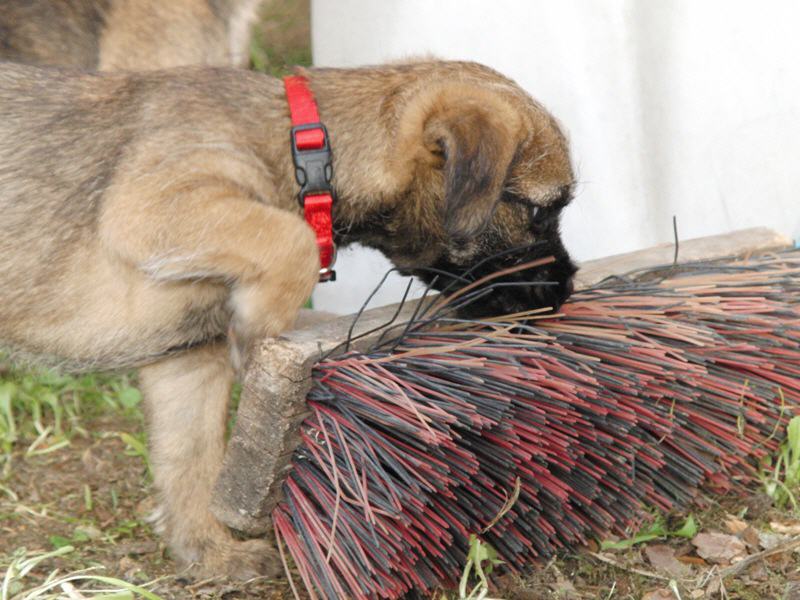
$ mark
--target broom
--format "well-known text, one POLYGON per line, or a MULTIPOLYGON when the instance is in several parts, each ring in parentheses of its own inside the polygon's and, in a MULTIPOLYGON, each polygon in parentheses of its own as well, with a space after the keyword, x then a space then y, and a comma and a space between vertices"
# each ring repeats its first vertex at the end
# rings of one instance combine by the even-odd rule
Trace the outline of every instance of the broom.
POLYGON ((681 272, 653 270, 613 279, 573 295, 557 315, 532 311, 485 322, 459 320, 451 309, 480 297, 500 279, 485 278, 444 299, 422 300, 411 322, 390 328, 370 351, 323 359, 316 367, 300 446, 284 486, 285 499, 272 514, 281 553, 287 548, 311 598, 397 598, 411 592, 455 585, 466 561, 472 533, 493 546, 509 569, 519 569, 594 538, 622 532, 642 519, 645 504, 667 511, 687 505, 703 485, 722 489, 754 479, 757 462, 774 451, 800 397, 800 251, 754 259, 680 265, 681 272))

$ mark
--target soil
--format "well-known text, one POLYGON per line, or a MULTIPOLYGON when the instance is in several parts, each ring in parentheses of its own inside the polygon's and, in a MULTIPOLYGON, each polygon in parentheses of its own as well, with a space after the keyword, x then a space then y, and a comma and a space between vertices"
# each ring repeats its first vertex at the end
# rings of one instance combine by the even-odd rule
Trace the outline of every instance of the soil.
POLYGON ((149 491, 147 468, 141 456, 131 456, 118 432, 138 433, 141 420, 117 415, 106 415, 83 424, 90 433, 87 437, 73 436, 69 447, 43 456, 24 458, 22 450, 15 453, 10 479, 2 483, 7 491, 0 496, 0 564, 6 563, 12 551, 24 548, 30 552, 46 552, 68 544, 75 547, 75 551, 57 559, 47 561, 34 571, 27 588, 31 588, 55 567, 66 573, 92 567, 102 567, 97 573, 120 578, 139 585, 158 580, 147 588, 165 599, 216 598, 231 600, 239 598, 289 598, 286 581, 256 580, 244 583, 224 580, 196 581, 184 574, 175 573, 176 568, 162 542, 147 523, 147 517, 154 506, 149 491))

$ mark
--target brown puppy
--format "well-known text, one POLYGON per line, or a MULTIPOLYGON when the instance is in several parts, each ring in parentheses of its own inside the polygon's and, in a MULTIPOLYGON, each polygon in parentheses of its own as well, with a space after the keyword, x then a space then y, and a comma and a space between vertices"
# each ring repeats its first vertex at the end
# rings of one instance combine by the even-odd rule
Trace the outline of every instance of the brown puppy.
MULTIPOLYGON (((319 264, 314 235, 301 217, 289 143, 290 122, 282 82, 260 74, 238 70, 192 68, 150 73, 89 75, 0 63, 0 214, 4 215, 0 249, 0 344, 21 356, 41 357, 74 370, 141 367, 161 525, 175 556, 212 572, 246 576, 275 569, 274 555, 263 540, 239 541, 209 513, 208 502, 223 454, 226 410, 233 374, 225 335, 231 330, 239 342, 277 334, 289 326, 316 282, 319 264)), ((560 302, 569 292, 573 267, 558 235, 558 213, 569 200, 573 177, 565 138, 549 114, 511 81, 485 67, 471 63, 433 61, 353 70, 315 69, 305 71, 329 131, 334 155, 335 227, 338 244, 360 242, 380 249, 403 270, 431 277, 431 267, 459 275, 499 251, 541 242, 540 247, 511 254, 479 266, 477 274, 537 256, 556 255, 549 271, 514 275, 519 279, 552 279, 548 294, 506 287, 485 298, 478 312, 503 312, 560 302)))
POLYGON ((250 32, 262 0, 4 0, 0 4, 0 58, 20 63, 81 68, 86 70, 155 69, 186 65, 245 66, 248 61, 250 32))

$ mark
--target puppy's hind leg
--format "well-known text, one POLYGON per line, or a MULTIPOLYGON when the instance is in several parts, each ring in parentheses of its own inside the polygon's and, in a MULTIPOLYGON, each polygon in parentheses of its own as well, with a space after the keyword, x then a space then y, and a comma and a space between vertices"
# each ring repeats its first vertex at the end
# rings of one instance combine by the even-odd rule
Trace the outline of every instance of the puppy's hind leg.
POLYGON ((151 461, 154 473, 154 482, 159 494, 158 524, 166 536, 171 550, 182 563, 194 563, 202 575, 224 574, 244 579, 256 576, 277 574, 281 566, 274 549, 266 540, 238 541, 209 511, 210 496, 223 459, 225 426, 233 376, 226 343, 197 348, 140 369, 140 376, 149 424, 151 461))

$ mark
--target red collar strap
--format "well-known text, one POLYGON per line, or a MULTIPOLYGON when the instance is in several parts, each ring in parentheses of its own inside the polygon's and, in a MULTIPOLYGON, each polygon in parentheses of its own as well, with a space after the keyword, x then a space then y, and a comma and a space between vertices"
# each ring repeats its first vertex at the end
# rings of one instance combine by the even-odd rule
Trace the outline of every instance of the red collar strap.
POLYGON ((320 282, 335 280, 335 272, 332 268, 336 257, 336 249, 333 241, 332 220, 333 189, 331 183, 333 174, 331 150, 327 131, 320 121, 316 103, 306 80, 303 76, 288 76, 283 79, 292 122, 291 143, 296 179, 301 188, 297 199, 304 210, 306 220, 315 233, 320 254, 320 282))

